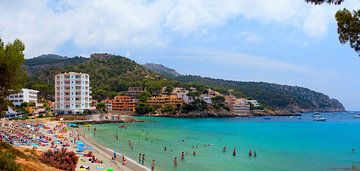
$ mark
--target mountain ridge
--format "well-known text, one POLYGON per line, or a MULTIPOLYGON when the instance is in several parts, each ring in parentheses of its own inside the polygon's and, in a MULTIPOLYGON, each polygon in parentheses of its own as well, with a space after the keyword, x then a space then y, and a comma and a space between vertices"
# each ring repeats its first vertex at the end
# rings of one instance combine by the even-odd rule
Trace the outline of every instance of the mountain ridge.
POLYGON ((301 87, 259 82, 251 82, 235 81, 188 75, 181 75, 175 70, 156 63, 155 68, 151 67, 147 67, 125 57, 108 54, 96 54, 89 58, 81 57, 75 57, 71 58, 65 57, 61 58, 52 56, 48 58, 56 62, 51 63, 42 61, 47 59, 45 55, 38 58, 27 59, 24 65, 27 69, 29 73, 29 80, 27 84, 28 88, 32 88, 40 90, 40 95, 51 99, 53 95, 53 87, 54 75, 60 72, 67 72, 71 71, 78 72, 82 72, 90 74, 91 84, 94 99, 101 99, 116 96, 118 92, 125 91, 131 86, 138 86, 143 87, 155 94, 160 91, 163 86, 174 86, 203 85, 217 90, 227 94, 229 89, 233 91, 231 93, 239 97, 244 97, 252 99, 256 99, 267 107, 278 111, 291 112, 326 111, 344 111, 345 109, 341 103, 335 99, 330 99, 327 95, 305 88, 301 87), (166 74, 159 72, 157 66, 168 73, 166 74), (175 76, 170 74, 175 72, 175 76))

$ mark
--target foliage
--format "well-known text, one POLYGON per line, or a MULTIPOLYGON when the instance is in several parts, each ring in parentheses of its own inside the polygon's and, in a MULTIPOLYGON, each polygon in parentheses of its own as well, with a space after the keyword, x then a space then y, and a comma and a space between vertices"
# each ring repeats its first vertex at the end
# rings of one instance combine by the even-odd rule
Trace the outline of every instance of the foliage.
POLYGON ((22 169, 20 165, 15 162, 16 156, 11 153, 5 152, 0 151, 0 170, 13 171, 21 171, 22 169))
POLYGON ((338 28, 339 39, 341 43, 345 44, 345 43, 349 42, 350 46, 358 53, 360 54, 360 10, 355 11, 351 12, 348 9, 338 10, 335 16, 337 22, 338 28))
POLYGON ((334 99, 331 99, 327 96, 323 94, 304 88, 293 86, 282 85, 269 83, 259 82, 251 82, 231 81, 219 79, 213 79, 205 77, 195 76, 183 76, 176 79, 185 83, 194 83, 206 85, 212 88, 219 89, 227 90, 232 89, 232 93, 238 97, 242 97, 250 99, 255 99, 266 107, 270 107, 274 109, 280 109, 295 110, 300 108, 310 110, 345 110, 341 103, 334 99))
POLYGON ((96 104, 96 109, 101 113, 106 112, 106 104, 103 102, 99 102, 97 103, 96 104))
POLYGON ((187 104, 182 107, 182 111, 183 113, 187 113, 195 111, 204 111, 208 109, 208 107, 207 103, 202 100, 196 99, 194 101, 189 104, 187 104))
POLYGON ((155 109, 154 107, 149 105, 146 103, 141 103, 141 102, 136 106, 135 110, 137 114, 143 115, 147 114, 152 113, 156 110, 155 109))
POLYGON ((175 108, 171 105, 165 105, 165 106, 162 110, 163 113, 174 114, 176 114, 176 108, 175 108))
POLYGON ((43 162, 59 169, 61 169, 69 171, 75 171, 77 162, 78 162, 78 158, 74 152, 73 151, 69 152, 68 152, 66 148, 62 148, 59 150, 51 150, 49 149, 48 151, 44 152, 40 160, 43 162))
POLYGON ((0 37, 0 71, 1 75, 0 80, 0 111, 6 110, 6 101, 4 100, 8 95, 16 93, 23 87, 26 81, 27 76, 25 70, 23 70, 21 66, 24 61, 24 54, 25 46, 20 40, 16 39, 13 43, 9 43, 5 45, 0 37))
POLYGON ((212 97, 211 100, 213 107, 218 110, 226 107, 225 98, 226 97, 220 96, 214 96, 216 97, 212 97))

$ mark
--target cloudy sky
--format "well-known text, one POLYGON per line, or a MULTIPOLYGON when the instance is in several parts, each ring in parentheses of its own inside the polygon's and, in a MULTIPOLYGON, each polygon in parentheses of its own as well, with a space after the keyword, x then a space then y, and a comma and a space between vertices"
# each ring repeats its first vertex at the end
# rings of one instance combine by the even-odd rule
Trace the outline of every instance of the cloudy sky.
POLYGON ((175 69, 181 73, 244 81, 262 81, 301 86, 325 93, 332 98, 339 99, 345 106, 347 110, 360 110, 360 57, 347 45, 339 44, 334 15, 336 10, 344 8, 355 9, 360 8, 360 0, 347 0, 340 6, 331 6, 326 4, 319 6, 307 4, 302 0, 176 0, 62 0, 0 0, 0 37, 7 42, 19 38, 26 44, 26 58, 31 58, 42 54, 55 53, 60 55, 73 56, 79 55, 86 56, 94 52, 106 52, 126 56, 140 63, 152 62, 160 63, 175 69))

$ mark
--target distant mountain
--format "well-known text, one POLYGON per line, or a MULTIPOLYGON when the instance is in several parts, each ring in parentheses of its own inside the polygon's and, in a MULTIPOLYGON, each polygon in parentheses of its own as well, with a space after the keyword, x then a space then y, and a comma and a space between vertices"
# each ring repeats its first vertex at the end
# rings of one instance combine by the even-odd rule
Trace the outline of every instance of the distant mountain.
POLYGON ((168 78, 173 78, 181 76, 182 75, 175 70, 164 66, 165 65, 151 63, 147 63, 143 65, 145 67, 150 70, 162 75, 168 78))
POLYGON ((344 111, 345 109, 343 105, 339 101, 335 99, 330 99, 328 96, 318 92, 313 91, 309 89, 295 86, 282 85, 270 83, 260 82, 246 82, 225 80, 219 79, 214 79, 205 77, 186 75, 188 76, 177 77, 176 79, 181 82, 186 83, 190 83, 203 84, 224 91, 231 89, 233 94, 251 99, 255 99, 267 107, 272 108, 278 111, 291 112, 298 112, 321 111, 344 111))
POLYGON ((218 90, 225 94, 227 94, 231 88, 233 94, 239 97, 243 97, 255 99, 268 108, 281 112, 331 111, 344 111, 343 105, 335 99, 331 99, 327 96, 321 93, 310 90, 306 88, 276 84, 259 82, 249 82, 233 81, 195 76, 183 76, 174 70, 158 64, 149 64, 141 65, 125 57, 102 53, 100 54, 93 54, 90 58, 80 57, 72 57, 72 58, 55 55, 44 55, 26 60, 24 65, 30 75, 26 87, 40 90, 40 96, 52 99, 54 95, 54 75, 61 72, 81 72, 90 74, 93 99, 101 99, 117 95, 119 91, 124 91, 131 86, 138 86, 143 87, 154 94, 160 91, 163 86, 167 86, 171 87, 180 86, 188 87, 196 85, 204 86, 218 90))

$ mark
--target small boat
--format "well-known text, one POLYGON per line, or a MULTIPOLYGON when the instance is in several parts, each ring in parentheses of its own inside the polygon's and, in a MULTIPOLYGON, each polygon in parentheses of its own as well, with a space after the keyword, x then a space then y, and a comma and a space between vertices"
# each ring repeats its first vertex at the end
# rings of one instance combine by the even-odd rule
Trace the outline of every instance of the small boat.
POLYGON ((326 121, 326 118, 318 116, 319 117, 314 118, 313 121, 326 121))
POLYGON ((354 115, 353 118, 358 119, 360 119, 360 114, 356 115, 354 115))

